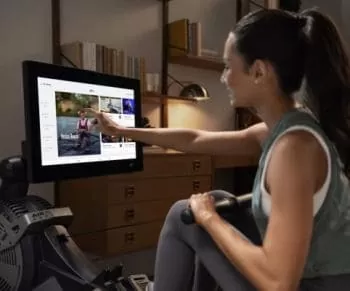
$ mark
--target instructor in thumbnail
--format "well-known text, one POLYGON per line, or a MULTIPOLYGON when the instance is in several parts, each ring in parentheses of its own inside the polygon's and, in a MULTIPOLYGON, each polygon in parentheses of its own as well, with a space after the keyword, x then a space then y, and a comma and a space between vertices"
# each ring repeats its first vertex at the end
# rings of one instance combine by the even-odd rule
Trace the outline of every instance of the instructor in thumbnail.
POLYGON ((83 148, 89 144, 90 138, 89 131, 91 127, 91 123, 87 117, 86 116, 86 111, 84 110, 80 110, 78 113, 80 117, 77 123, 77 124, 76 128, 79 135, 78 141, 78 145, 76 146, 83 148))

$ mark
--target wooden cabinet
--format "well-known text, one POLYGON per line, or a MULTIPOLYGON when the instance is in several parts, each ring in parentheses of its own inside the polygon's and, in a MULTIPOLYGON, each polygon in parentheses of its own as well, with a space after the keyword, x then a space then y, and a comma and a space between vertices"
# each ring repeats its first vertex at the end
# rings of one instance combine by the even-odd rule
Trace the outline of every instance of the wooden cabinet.
POLYGON ((59 206, 67 206, 71 208, 74 214, 74 221, 68 230, 82 250, 101 256, 109 256, 156 246, 161 228, 167 213, 174 202, 180 199, 186 199, 192 194, 211 190, 213 173, 212 158, 208 156, 192 154, 186 154, 169 151, 146 152, 144 158, 144 171, 128 174, 64 181, 59 183, 57 189, 57 200, 59 206))

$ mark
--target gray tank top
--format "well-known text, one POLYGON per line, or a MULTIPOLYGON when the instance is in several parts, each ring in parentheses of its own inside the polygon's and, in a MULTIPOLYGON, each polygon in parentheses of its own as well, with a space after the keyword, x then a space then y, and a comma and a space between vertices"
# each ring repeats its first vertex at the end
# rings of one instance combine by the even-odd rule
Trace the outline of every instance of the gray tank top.
POLYGON ((262 204, 262 195, 260 186, 262 175, 267 153, 278 136, 291 127, 298 126, 308 127, 313 130, 319 133, 328 147, 331 155, 331 179, 327 194, 321 207, 314 217, 314 225, 311 246, 304 271, 303 278, 310 278, 331 275, 350 273, 350 187, 349 182, 343 171, 343 167, 333 143, 328 139, 315 118, 308 113, 301 110, 293 110, 285 115, 274 128, 264 144, 263 149, 255 179, 253 190, 252 211, 262 238, 264 238, 266 231, 269 217, 265 214, 262 204))

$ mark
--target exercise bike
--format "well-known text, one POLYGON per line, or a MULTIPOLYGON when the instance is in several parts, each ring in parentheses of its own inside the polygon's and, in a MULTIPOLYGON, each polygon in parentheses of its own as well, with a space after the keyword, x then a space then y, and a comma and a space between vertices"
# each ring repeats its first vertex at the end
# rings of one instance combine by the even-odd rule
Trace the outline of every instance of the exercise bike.
POLYGON ((25 162, 19 155, 5 159, 0 162, 0 176, 1 180, 0 193, 0 291, 24 291, 33 290, 37 291, 46 290, 57 291, 84 290, 111 290, 115 291, 142 290, 142 284, 146 284, 147 278, 133 275, 125 279, 122 276, 123 265, 119 265, 110 270, 100 270, 88 260, 66 231, 74 216, 69 208, 54 208, 45 200, 37 196, 27 195, 28 183, 26 177, 25 162))

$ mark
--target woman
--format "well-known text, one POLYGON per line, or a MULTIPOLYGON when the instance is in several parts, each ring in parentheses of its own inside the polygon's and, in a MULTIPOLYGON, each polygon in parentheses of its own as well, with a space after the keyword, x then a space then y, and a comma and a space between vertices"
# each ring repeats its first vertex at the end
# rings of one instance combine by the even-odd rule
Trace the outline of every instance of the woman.
POLYGON ((89 133, 91 128, 91 124, 90 120, 86 117, 86 114, 85 110, 82 110, 78 111, 79 116, 79 120, 77 122, 76 126, 76 130, 79 136, 78 141, 76 148, 80 148, 84 149, 89 143, 90 139, 90 135, 89 133))
POLYGON ((124 135, 136 140, 182 151, 212 154, 241 154, 261 157, 253 191, 253 214, 263 240, 262 245, 255 245, 217 214, 210 193, 192 195, 189 201, 179 201, 170 209, 161 233, 157 252, 154 291, 177 291, 190 290, 194 257, 198 259, 224 290, 264 290, 268 291, 321 290, 348 290, 350 282, 350 190, 348 180, 345 175, 349 169, 350 136, 348 112, 350 101, 349 61, 336 28, 326 16, 314 10, 305 11, 297 15, 277 10, 261 10, 250 14, 243 18, 229 35, 225 45, 224 60, 227 65, 221 79, 232 92, 232 106, 253 108, 264 122, 243 130, 231 132, 210 132, 186 129, 138 129, 124 128, 114 123, 103 114, 95 112, 103 132, 112 135, 124 135), (189 203, 198 224, 188 226, 181 223, 179 214, 189 203), (306 112, 296 108, 295 93, 302 87, 304 91, 306 112))

